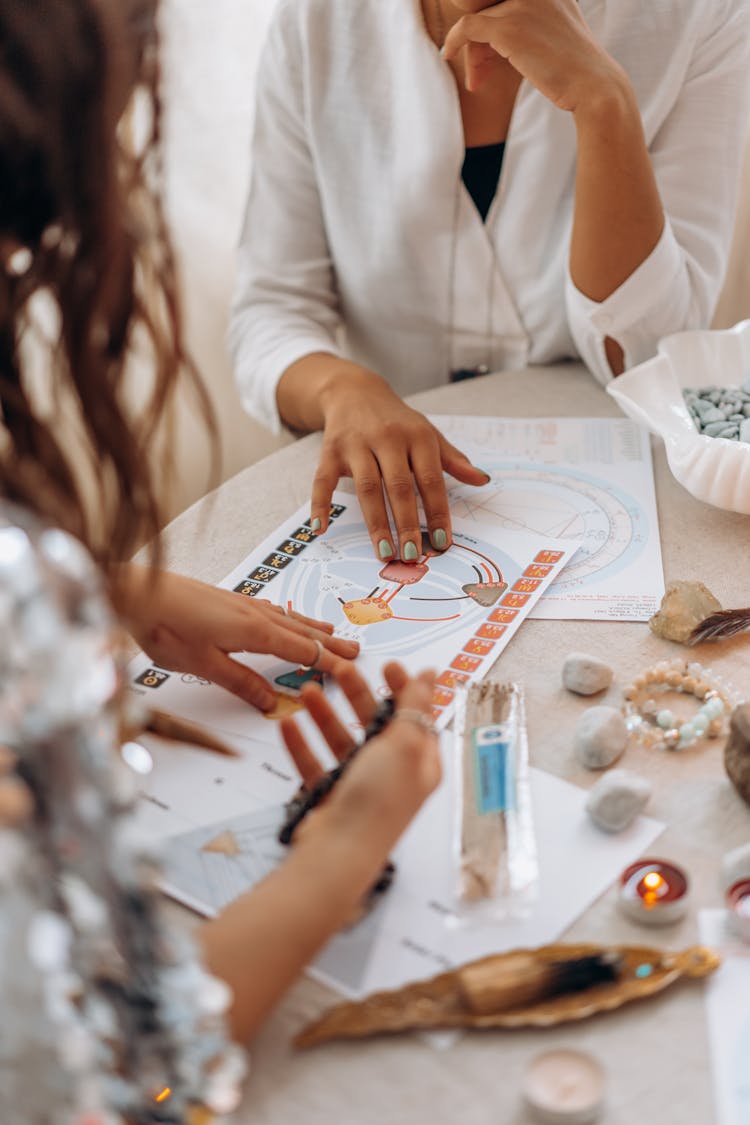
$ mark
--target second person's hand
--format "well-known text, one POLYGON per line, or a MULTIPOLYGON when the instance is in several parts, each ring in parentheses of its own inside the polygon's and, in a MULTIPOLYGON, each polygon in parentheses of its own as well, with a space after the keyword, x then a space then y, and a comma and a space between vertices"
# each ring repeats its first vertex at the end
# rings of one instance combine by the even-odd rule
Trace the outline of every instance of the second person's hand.
POLYGON ((269 654, 296 665, 313 666, 324 673, 331 673, 341 661, 353 659, 359 652, 359 644, 333 636, 333 627, 262 601, 217 588, 179 575, 130 564, 122 569, 114 596, 119 609, 139 645, 159 667, 178 672, 193 673, 215 683, 263 711, 271 710, 277 701, 273 688, 261 675, 229 655, 241 652, 269 654))

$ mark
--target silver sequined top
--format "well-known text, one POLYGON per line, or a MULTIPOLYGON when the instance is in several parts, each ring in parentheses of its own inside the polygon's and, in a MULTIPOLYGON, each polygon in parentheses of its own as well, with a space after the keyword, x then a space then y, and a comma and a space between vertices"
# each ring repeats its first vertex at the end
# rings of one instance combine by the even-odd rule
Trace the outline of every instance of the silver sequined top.
POLYGON ((0 1010, 13 1016, 0 1021, 0 1122, 4 1125, 145 1125, 189 1122, 192 1110, 202 1105, 219 1114, 233 1110, 244 1065, 241 1053, 225 1044, 223 1013, 230 1000, 228 989, 202 970, 187 939, 166 933, 159 918, 156 862, 133 831, 130 813, 137 794, 135 779, 118 754, 118 700, 123 682, 116 657, 114 621, 100 577, 88 553, 74 538, 16 507, 0 503, 0 741, 17 754, 17 772, 31 791, 36 809, 31 821, 17 830, 0 823, 0 1010))

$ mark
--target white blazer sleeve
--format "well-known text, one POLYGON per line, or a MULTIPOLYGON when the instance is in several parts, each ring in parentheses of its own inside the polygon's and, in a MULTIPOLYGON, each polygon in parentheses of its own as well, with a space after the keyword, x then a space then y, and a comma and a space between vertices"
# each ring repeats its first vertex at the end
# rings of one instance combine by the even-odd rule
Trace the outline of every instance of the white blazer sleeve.
POLYGON ((567 276, 566 299, 569 324, 581 358, 603 384, 613 377, 603 348, 606 337, 614 338, 624 350, 626 368, 653 356, 660 338, 671 333, 709 325, 717 301, 728 260, 737 201, 750 93, 750 8, 747 0, 709 0, 704 9, 710 23, 694 53, 674 107, 652 141, 650 153, 666 217, 665 230, 653 251, 618 289, 600 303, 586 298, 567 276))
POLYGON ((276 433, 282 428, 275 396, 280 377, 292 363, 310 353, 322 351, 342 355, 335 338, 339 320, 332 264, 327 243, 314 165, 305 125, 304 80, 306 65, 293 21, 293 4, 281 2, 274 17, 259 69, 249 197, 240 242, 229 342, 242 401, 249 413, 276 433))

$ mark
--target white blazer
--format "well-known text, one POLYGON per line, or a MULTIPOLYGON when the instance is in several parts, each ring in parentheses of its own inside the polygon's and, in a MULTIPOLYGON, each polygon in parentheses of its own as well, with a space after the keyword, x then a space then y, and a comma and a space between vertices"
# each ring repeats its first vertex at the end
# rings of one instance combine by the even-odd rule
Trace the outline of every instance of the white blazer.
POLYGON ((634 86, 667 219, 662 237, 650 256, 601 304, 589 300, 573 286, 568 272, 576 151, 574 123, 525 81, 513 109, 499 188, 484 224, 460 178, 465 144, 454 79, 425 31, 419 0, 279 0, 259 71, 249 202, 240 246, 230 342, 244 405, 264 425, 279 429, 276 385, 289 364, 316 350, 346 356, 382 374, 401 395, 445 383, 451 370, 483 364, 500 370, 580 356, 603 384, 612 377, 603 349, 607 335, 621 343, 628 366, 648 358, 664 334, 709 324, 726 267, 737 200, 741 157, 750 101, 750 0, 581 0, 581 7, 594 35, 627 71, 634 86))

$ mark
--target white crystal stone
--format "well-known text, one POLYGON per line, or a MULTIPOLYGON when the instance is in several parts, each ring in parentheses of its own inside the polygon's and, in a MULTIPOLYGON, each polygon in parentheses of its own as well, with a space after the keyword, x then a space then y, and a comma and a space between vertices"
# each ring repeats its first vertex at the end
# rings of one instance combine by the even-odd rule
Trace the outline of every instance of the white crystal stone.
POLYGON ((622 754, 626 746, 628 738, 628 731, 625 720, 619 710, 605 706, 590 707, 581 717, 575 731, 574 746, 577 757, 587 769, 603 769, 614 763, 622 754))
POLYGON ((593 656, 578 652, 572 652, 566 657, 562 671, 562 681, 565 688, 577 694, 588 696, 604 691, 611 685, 613 678, 613 669, 603 661, 593 656))
POLYGON ((586 804, 586 810, 593 821, 602 829, 609 832, 619 832, 626 828, 645 807, 651 795, 651 784, 646 780, 628 769, 615 769, 601 777, 590 791, 586 804))

